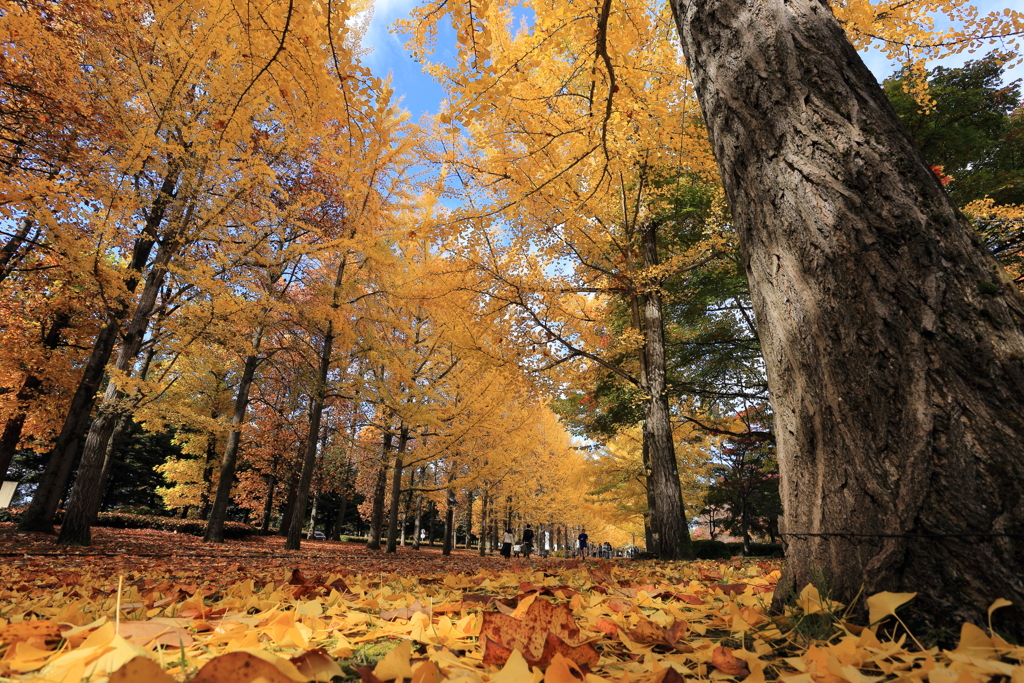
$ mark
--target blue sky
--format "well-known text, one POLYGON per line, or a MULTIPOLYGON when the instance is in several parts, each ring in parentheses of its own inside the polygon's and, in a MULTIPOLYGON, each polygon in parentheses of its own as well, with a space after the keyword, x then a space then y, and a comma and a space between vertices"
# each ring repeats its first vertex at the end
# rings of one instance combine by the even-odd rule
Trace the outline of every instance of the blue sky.
MULTIPOLYGON (((389 32, 389 27, 398 19, 407 17, 410 11, 418 4, 419 0, 376 0, 374 14, 364 41, 364 46, 373 49, 365 61, 378 76, 392 75, 396 94, 403 98, 403 106, 410 111, 415 122, 425 113, 435 114, 444 95, 440 86, 420 71, 420 65, 409 56, 403 46, 404 37, 389 32)), ((877 51, 861 52, 866 63, 880 81, 893 73, 895 66, 877 51)), ((983 13, 1001 11, 1011 3, 1006 0, 982 0, 973 4, 983 13)), ((952 67, 961 65, 969 59, 976 58, 984 54, 984 50, 972 55, 967 53, 942 61, 943 65, 952 67)), ((1021 74, 1010 71, 1008 80, 1019 78, 1021 74)))

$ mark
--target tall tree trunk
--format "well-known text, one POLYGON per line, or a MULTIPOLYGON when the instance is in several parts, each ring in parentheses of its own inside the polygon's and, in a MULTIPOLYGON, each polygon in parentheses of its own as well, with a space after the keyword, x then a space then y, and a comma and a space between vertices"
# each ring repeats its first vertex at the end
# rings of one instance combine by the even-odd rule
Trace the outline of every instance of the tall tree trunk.
MULTIPOLYGON (((382 442, 382 450, 378 472, 373 494, 370 525, 366 547, 373 550, 380 550, 380 540, 383 523, 387 478, 387 464, 393 441, 393 434, 390 429, 384 432, 382 442)), ((398 503, 394 500, 392 506, 398 503)))
POLYGON ((288 529, 285 550, 300 550, 301 538, 313 475, 316 463, 319 443, 320 427, 327 391, 327 382, 333 350, 333 321, 328 320, 327 327, 322 346, 316 385, 310 397, 309 424, 302 461, 302 466, 296 494, 295 507, 288 529))
MULTIPOLYGON (((422 491, 417 491, 415 501, 415 511, 412 548, 419 551, 421 543, 421 530, 423 506, 423 495, 422 491)), ((424 466, 422 469, 421 483, 426 483, 426 470, 424 466)))
POLYGON ((1024 533, 1024 302, 952 204, 906 133, 882 91, 822 0, 671 0, 682 42, 741 240, 772 397, 780 465, 787 564, 775 601, 822 575, 840 602, 881 591, 917 592, 906 613, 920 628, 943 629, 955 640, 961 620, 984 624, 992 601, 1004 597, 1014 604, 993 612, 996 630, 1016 639, 1024 638, 1024 544, 1010 535, 1024 533))
POLYGON ((141 279, 139 274, 145 267, 158 236, 159 227, 173 202, 181 168, 173 162, 168 169, 160 190, 155 198, 140 236, 135 242, 131 259, 126 269, 125 292, 106 312, 104 322, 97 335, 60 431, 47 457, 47 462, 34 496, 19 522, 18 530, 53 533, 53 518, 67 485, 78 454, 80 443, 89 425, 89 420, 105 370, 122 327, 123 319, 130 307, 130 300, 141 279))
MULTIPOLYGON (((454 522, 455 518, 456 496, 454 489, 448 488, 447 493, 447 502, 445 518, 444 533, 442 549, 442 555, 449 556, 453 550, 455 527, 454 522)), ((449 483, 453 478, 453 473, 449 473, 449 483)))
MULTIPOLYGON (((90 425, 74 484, 61 527, 58 543, 68 545, 88 545, 92 542, 90 528, 94 523, 102 499, 101 476, 107 445, 123 410, 122 402, 127 394, 119 387, 117 378, 111 378, 96 416, 90 425)), ((191 206, 175 229, 176 234, 165 241, 160 247, 147 276, 143 290, 122 340, 121 347, 114 367, 117 372, 125 376, 131 376, 170 264, 184 243, 180 236, 190 220, 191 206)))
POLYGON ((466 500, 467 498, 465 525, 465 547, 468 551, 471 546, 471 542, 473 514, 472 515, 473 501, 474 497, 472 491, 467 491, 466 500))
POLYGON ((289 479, 289 483, 286 495, 285 504, 282 514, 281 526, 278 531, 278 535, 283 536, 287 536, 289 532, 294 514, 300 473, 298 469, 293 462, 289 479))
MULTIPOLYGON (((666 366, 661 296, 658 282, 643 293, 643 324, 646 385, 645 390, 647 397, 644 402, 644 443, 649 445, 649 471, 647 486, 653 507, 650 511, 651 515, 652 536, 657 546, 657 554, 663 560, 692 559, 693 555, 678 472, 666 390, 666 366)), ((652 220, 640 225, 641 251, 645 268, 652 269, 659 265, 657 250, 657 226, 652 220)))
MULTIPOLYGON (((311 396, 310 421, 302 470, 295 503, 297 514, 293 515, 288 531, 285 549, 300 550, 302 529, 313 471, 315 466, 321 418, 327 394, 327 381, 330 369, 335 334, 333 318, 329 316, 322 346, 316 386, 311 396)), ((331 308, 336 311, 341 305, 340 296, 348 257, 344 254, 340 259, 333 286, 331 308)))
POLYGON ((480 530, 479 541, 479 555, 483 558, 487 553, 486 546, 487 532, 489 520, 488 517, 488 510, 489 494, 485 484, 481 500, 480 530))
MULTIPOLYGON (((119 443, 124 433, 129 427, 133 418, 132 413, 128 410, 122 410, 105 449, 103 464, 100 475, 99 488, 100 494, 98 499, 94 501, 95 509, 89 513, 94 521, 106 497, 110 472, 113 466, 119 443)), ((146 380, 153 360, 156 353, 156 345, 151 345, 146 354, 139 372, 139 377, 142 381, 146 380)))
POLYGON ((397 553, 398 524, 403 466, 403 456, 408 442, 409 428, 402 422, 399 432, 399 440, 394 459, 394 468, 392 476, 391 503, 389 514, 386 553, 397 553))
MULTIPOLYGON (((228 435, 220 467, 220 477, 204 538, 206 542, 224 543, 224 526, 232 488, 234 481, 242 427, 245 421, 250 392, 260 357, 254 353, 246 357, 243 372, 238 386, 228 435)), ((258 349, 262 331, 257 331, 254 335, 254 350, 258 349)))
MULTIPOLYGON (((0 482, 5 480, 14 455, 20 442, 24 424, 27 418, 29 407, 27 403, 38 397, 43 384, 42 379, 36 374, 38 370, 27 373, 15 398, 17 407, 5 423, 3 431, 0 435, 0 482)), ((43 339, 43 348, 49 353, 59 346, 64 330, 70 325, 70 315, 65 312, 58 312, 55 316, 43 339)))
POLYGON ((308 525, 307 538, 313 538, 315 527, 317 520, 317 508, 319 500, 319 492, 314 492, 312 496, 312 502, 310 506, 310 516, 308 525))
POLYGON ((335 519, 332 534, 332 540, 340 540, 341 532, 345 522, 348 500, 348 496, 346 495, 341 498, 335 519))
POLYGON ((270 523, 273 510, 274 491, 277 481, 275 475, 272 473, 267 477, 268 489, 262 517, 261 530, 265 534, 269 531, 270 523))

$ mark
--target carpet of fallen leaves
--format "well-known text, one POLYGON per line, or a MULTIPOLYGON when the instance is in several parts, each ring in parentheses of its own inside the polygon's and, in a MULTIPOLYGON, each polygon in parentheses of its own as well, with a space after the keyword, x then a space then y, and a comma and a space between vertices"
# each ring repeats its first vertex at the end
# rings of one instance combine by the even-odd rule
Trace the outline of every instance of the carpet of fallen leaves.
MULTIPOLYGON (((212 546, 192 537, 157 531, 94 529, 94 546, 81 549, 58 548, 49 536, 14 533, 0 527, 0 680, 103 683, 285 683, 306 681, 548 683, 671 683, 688 679, 796 683, 874 683, 898 680, 961 683, 994 679, 1024 683, 1024 648, 1011 645, 977 627, 965 624, 956 650, 922 649, 905 636, 893 642, 876 629, 859 628, 836 617, 842 609, 808 586, 787 615, 773 618, 766 612, 782 567, 778 561, 588 562, 549 559, 510 561, 460 549, 449 558, 432 548, 387 555, 350 543, 304 542, 302 551, 284 551, 282 538, 267 537, 212 546)), ((890 616, 913 595, 884 593, 868 599, 873 622, 890 616)))

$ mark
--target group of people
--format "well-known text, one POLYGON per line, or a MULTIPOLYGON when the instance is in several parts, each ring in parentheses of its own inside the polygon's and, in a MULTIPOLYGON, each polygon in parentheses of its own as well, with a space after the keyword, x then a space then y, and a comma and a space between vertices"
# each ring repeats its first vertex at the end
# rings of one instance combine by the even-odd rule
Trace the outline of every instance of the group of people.
MULTIPOLYGON (((517 553, 517 558, 520 553, 526 558, 529 558, 533 550, 534 531, 531 524, 527 524, 523 532, 520 545, 520 549, 517 553)), ((511 528, 506 528, 503 535, 500 554, 507 559, 512 557, 514 543, 514 536, 511 528)))
MULTIPOLYGON (((517 558, 521 553, 524 558, 529 558, 533 551, 534 531, 531 524, 527 524, 523 532, 520 544, 516 553, 517 558)), ((511 528, 506 528, 503 534, 500 554, 507 559, 511 558, 515 545, 515 538, 511 528)), ((584 527, 577 538, 579 554, 582 558, 586 559, 589 553, 588 536, 584 527)))

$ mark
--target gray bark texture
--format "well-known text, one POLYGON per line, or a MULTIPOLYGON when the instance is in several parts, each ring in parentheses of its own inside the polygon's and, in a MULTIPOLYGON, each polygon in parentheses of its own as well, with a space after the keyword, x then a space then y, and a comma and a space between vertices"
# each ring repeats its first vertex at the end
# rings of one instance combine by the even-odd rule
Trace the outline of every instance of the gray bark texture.
POLYGON ((739 234, 754 303, 772 397, 781 470, 787 565, 777 598, 822 576, 839 602, 882 591, 918 592, 906 615, 936 639, 955 635, 962 620, 985 623, 987 607, 999 596, 1015 603, 994 613, 997 632, 1024 638, 1024 542, 1024 489, 1024 304, 913 146, 879 86, 822 0, 671 0, 679 32, 739 234))
POLYGON ((389 512, 386 547, 385 553, 397 553, 397 547, 400 505, 402 476, 404 467, 403 458, 409 439, 409 429, 403 422, 400 427, 398 446, 395 451, 394 466, 392 472, 391 506, 389 512))
MULTIPOLYGON (((234 482, 242 429, 245 420, 251 388, 259 362, 259 356, 254 354, 246 357, 242 375, 237 390, 230 428, 221 462, 218 485, 204 538, 206 542, 224 543, 224 529, 231 491, 234 482)), ((258 349, 261 332, 257 331, 254 335, 254 348, 258 349)))
MULTIPOLYGON (((657 553, 661 560, 694 559, 690 538, 676 460, 666 387, 666 362, 661 294, 657 284, 643 294, 643 320, 644 346, 641 366, 644 377, 641 385, 647 397, 644 401, 643 441, 648 462, 647 492, 654 548, 648 550, 657 553)), ((656 224, 648 223, 641 228, 641 242, 643 262, 646 268, 655 268, 658 264, 656 224)))

